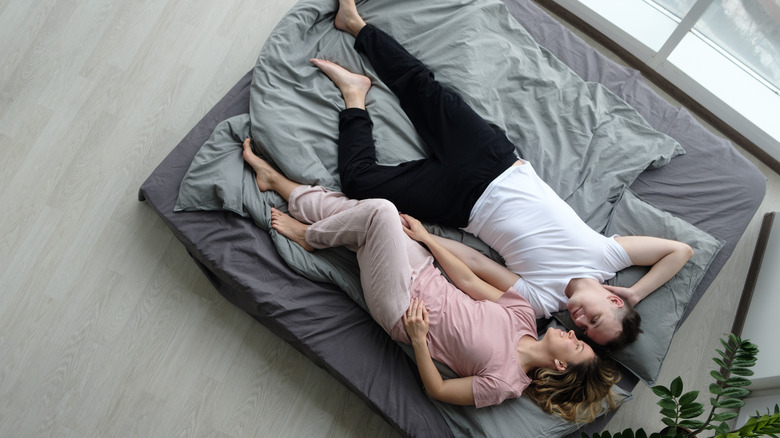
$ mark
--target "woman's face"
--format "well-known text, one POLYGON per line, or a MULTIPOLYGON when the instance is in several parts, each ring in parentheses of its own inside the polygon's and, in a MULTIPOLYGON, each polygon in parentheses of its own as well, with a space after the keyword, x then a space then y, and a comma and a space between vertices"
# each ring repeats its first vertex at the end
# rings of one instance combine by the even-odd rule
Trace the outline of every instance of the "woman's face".
POLYGON ((547 342, 548 350, 554 358, 566 366, 576 364, 589 362, 595 359, 595 353, 589 345, 578 339, 573 331, 563 331, 556 328, 550 327, 547 331, 543 341, 547 342))

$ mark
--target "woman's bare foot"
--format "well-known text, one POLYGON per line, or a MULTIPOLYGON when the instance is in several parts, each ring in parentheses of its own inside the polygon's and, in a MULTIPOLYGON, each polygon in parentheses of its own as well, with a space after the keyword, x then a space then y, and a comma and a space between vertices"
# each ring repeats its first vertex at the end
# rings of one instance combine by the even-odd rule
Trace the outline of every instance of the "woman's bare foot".
POLYGON ((284 236, 300 245, 304 249, 309 252, 314 251, 314 248, 305 241, 305 233, 309 226, 298 221, 292 217, 274 208, 271 208, 272 226, 275 230, 284 236))
POLYGON ((289 200, 290 195, 300 184, 292 181, 287 178, 254 153, 251 147, 251 139, 247 138, 243 143, 243 158, 252 168, 255 172, 257 185, 260 191, 275 191, 286 200, 289 200))
POLYGON ((259 190, 264 191, 273 190, 273 183, 274 179, 279 173, 266 162, 256 155, 251 148, 251 139, 247 138, 243 143, 243 158, 252 168, 255 172, 256 176, 256 180, 259 190))
POLYGON ((359 32, 366 24, 358 12, 354 0, 339 0, 339 9, 335 18, 334 23, 335 27, 356 37, 359 32))
POLYGON ((335 63, 325 60, 314 58, 309 61, 324 72, 334 83, 338 87, 342 94, 347 108, 358 108, 365 109, 365 98, 367 93, 371 86, 371 80, 366 76, 351 72, 335 63))

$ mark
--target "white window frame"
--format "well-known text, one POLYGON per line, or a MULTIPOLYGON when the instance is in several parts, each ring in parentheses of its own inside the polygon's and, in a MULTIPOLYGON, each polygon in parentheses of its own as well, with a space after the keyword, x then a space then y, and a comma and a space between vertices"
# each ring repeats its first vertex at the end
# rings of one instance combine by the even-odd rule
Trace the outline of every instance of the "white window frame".
MULTIPOLYGON (((610 21, 577 0, 549 0, 577 17, 631 54, 661 77, 680 90, 749 141, 753 145, 740 145, 755 155, 776 172, 780 173, 780 140, 767 133, 746 117, 726 103, 695 80, 668 61, 668 57, 697 22, 714 0, 698 0, 657 52, 645 45, 610 21)), ((780 124, 780 110, 776 116, 780 124)))

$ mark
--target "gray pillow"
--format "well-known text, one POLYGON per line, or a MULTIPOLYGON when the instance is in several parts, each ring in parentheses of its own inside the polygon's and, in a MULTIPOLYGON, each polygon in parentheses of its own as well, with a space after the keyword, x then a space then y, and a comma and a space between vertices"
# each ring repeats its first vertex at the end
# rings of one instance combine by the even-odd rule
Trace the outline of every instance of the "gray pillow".
MULTIPOLYGON (((472 406, 459 406, 442 403, 432 400, 439 409, 450 427, 455 437, 497 437, 506 436, 551 437, 566 436, 584 425, 580 423, 567 421, 556 415, 546 413, 528 397, 521 397, 505 401, 501 404, 477 409, 472 406)), ((632 394, 615 385, 614 390, 614 399, 617 406, 630 399, 632 394)))
MULTIPOLYGON (((688 243, 694 250, 694 255, 678 274, 638 304, 636 308, 642 319, 641 327, 643 332, 634 343, 611 355, 615 359, 648 385, 654 384, 681 318, 696 288, 713 260, 723 245, 723 241, 674 216, 647 203, 626 188, 616 203, 605 231, 605 235, 644 235, 671 239, 688 243)), ((647 272, 648 268, 635 266, 620 271, 608 284, 627 287, 632 285, 647 272)), ((566 326, 575 328, 567 312, 558 312, 554 316, 566 326)))
POLYGON ((182 181, 174 211, 194 211, 201 210, 208 211, 227 210, 245 217, 248 215, 244 208, 244 187, 250 187, 255 177, 250 169, 245 167, 241 151, 243 139, 250 136, 249 114, 242 114, 228 119, 218 124, 207 142, 199 149, 182 181))

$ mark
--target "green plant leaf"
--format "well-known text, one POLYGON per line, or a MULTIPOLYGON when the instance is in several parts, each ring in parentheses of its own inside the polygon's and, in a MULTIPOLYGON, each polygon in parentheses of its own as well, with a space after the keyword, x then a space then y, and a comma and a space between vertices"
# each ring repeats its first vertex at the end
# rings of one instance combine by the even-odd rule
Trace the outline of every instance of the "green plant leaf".
POLYGON ((757 358, 753 357, 747 358, 742 358, 738 357, 732 362, 732 366, 739 367, 749 368, 754 366, 757 362, 757 358))
POLYGON ((766 414, 761 418, 766 418, 766 426, 762 429, 769 430, 773 432, 780 432, 780 415, 777 411, 773 414, 766 414))
POLYGON ((728 341, 730 346, 731 345, 735 347, 739 347, 742 342, 740 338, 734 334, 729 332, 728 337, 728 341))
POLYGON ((720 422, 729 420, 737 417, 739 413, 730 411, 728 412, 721 412, 713 415, 712 420, 712 421, 716 421, 720 422))
POLYGON ((757 361, 734 361, 731 366, 732 370, 737 368, 742 369, 751 369, 755 366, 756 362, 757 361))
POLYGON ((748 359, 757 358, 757 351, 754 352, 749 350, 743 350, 745 349, 738 351, 736 355, 734 356, 736 360, 748 359))
POLYGON ((719 434, 727 435, 730 431, 729 424, 724 422, 719 425, 716 429, 716 433, 719 434))
POLYGON ((727 354, 726 353, 719 349, 715 349, 715 350, 722 358, 727 359, 731 356, 727 354))
POLYGON ((681 377, 677 376, 679 377, 676 378, 671 382, 670 389, 671 392, 674 397, 678 397, 682 394, 683 388, 683 383, 681 377))
POLYGON ((746 423, 743 427, 739 428, 738 431, 741 435, 745 436, 749 436, 754 434, 753 433, 756 427, 756 424, 748 424, 746 423))
POLYGON ((746 403, 743 401, 738 399, 728 398, 729 399, 722 400, 720 403, 719 407, 725 409, 730 409, 743 407, 746 403))
POLYGON ((747 356, 740 356, 735 358, 732 362, 732 366, 744 367, 748 368, 754 366, 757 361, 757 357, 753 356, 745 355, 747 356))
POLYGON ((700 403, 696 403, 685 408, 681 409, 679 416, 684 419, 688 419, 695 418, 702 414, 704 411, 704 405, 700 403))
POLYGON ((662 409, 676 411, 677 407, 677 403, 671 400, 666 399, 662 399, 657 402, 657 405, 661 407, 662 409))
POLYGON ((666 425, 670 427, 675 427, 676 425, 675 421, 670 418, 662 418, 662 422, 666 425))
POLYGON ((712 358, 713 361, 719 366, 724 369, 730 368, 723 362, 723 361, 717 358, 712 358))
POLYGON ((713 408, 721 407, 720 406, 721 402, 715 398, 710 398, 710 403, 713 408))
POLYGON ((726 378, 719 372, 720 371, 714 370, 709 374, 719 382, 725 382, 726 380, 726 378))
POLYGON ((725 384, 732 387, 741 386, 741 387, 748 386, 752 383, 749 379, 742 377, 735 376, 731 376, 726 380, 725 384))
POLYGON ((695 390, 686 393, 681 396, 679 400, 679 403, 684 406, 692 402, 697 398, 699 394, 699 390, 695 390))
POLYGON ((735 367, 731 369, 731 373, 740 376, 753 376, 754 374, 755 373, 751 370, 752 369, 735 367))
POLYGON ((721 388, 721 386, 715 383, 713 383, 709 385, 709 392, 715 395, 719 395, 723 392, 723 388, 721 388))
POLYGON ((661 415, 665 417, 670 418, 672 419, 677 417, 677 413, 676 409, 665 409, 665 408, 660 410, 661 415))
POLYGON ((680 422, 680 426, 693 430, 700 428, 704 423, 702 421, 686 419, 680 422))
POLYGON ((654 393, 658 396, 664 398, 671 398, 673 397, 671 391, 667 388, 661 385, 656 385, 651 388, 654 393))
POLYGON ((729 387, 731 388, 726 388, 722 391, 721 395, 725 397, 739 398, 743 398, 750 394, 750 390, 740 387, 729 387))
POLYGON ((742 345, 742 349, 753 353, 756 354, 760 351, 757 345, 752 343, 747 340, 745 340, 745 341, 742 345))

